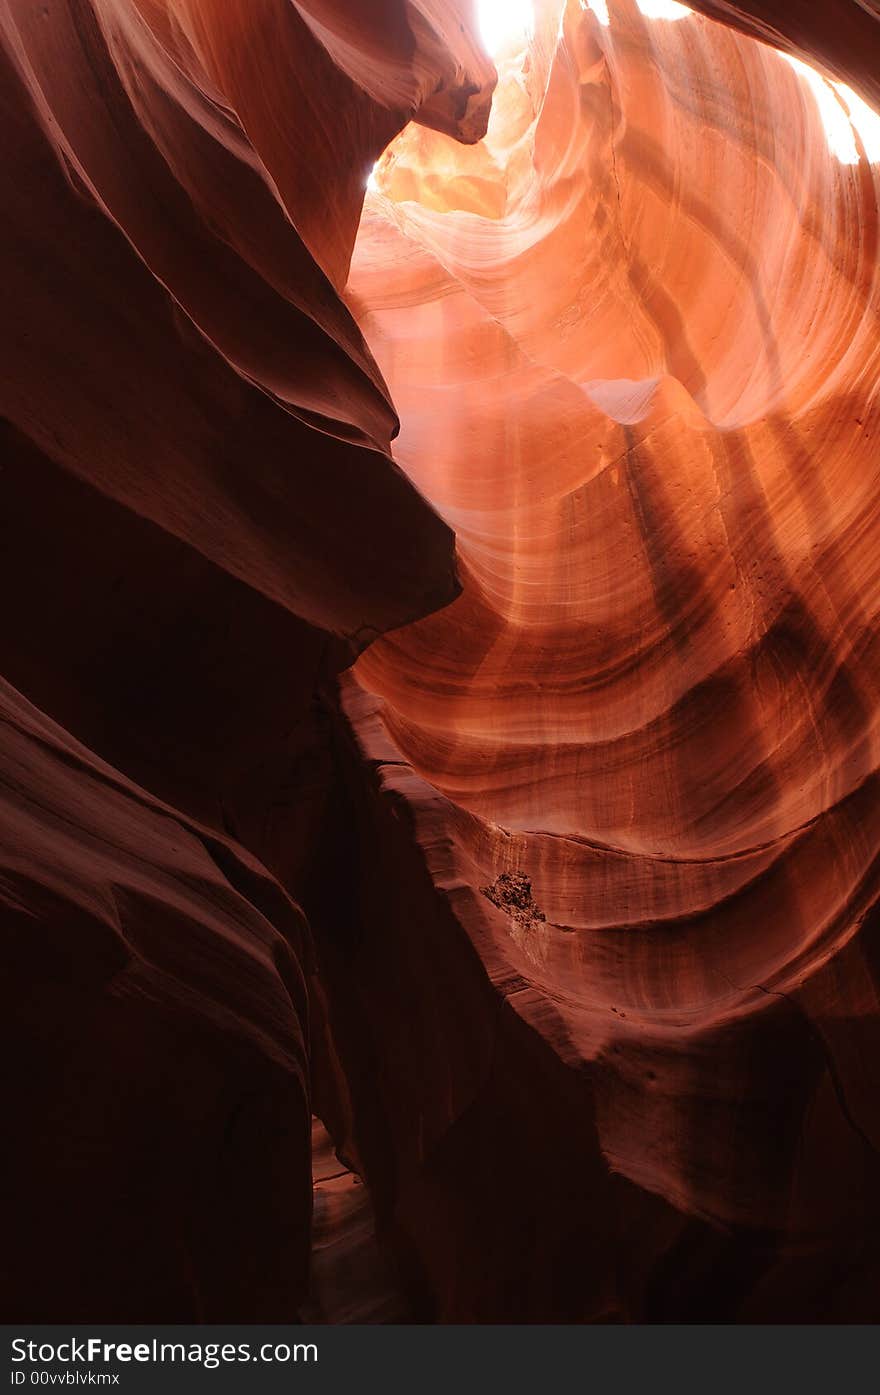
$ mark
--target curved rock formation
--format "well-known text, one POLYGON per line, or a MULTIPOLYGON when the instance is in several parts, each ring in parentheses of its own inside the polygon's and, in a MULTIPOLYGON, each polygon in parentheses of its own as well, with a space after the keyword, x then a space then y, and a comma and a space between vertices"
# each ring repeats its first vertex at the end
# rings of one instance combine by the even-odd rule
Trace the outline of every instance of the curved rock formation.
POLYGON ((693 0, 688 7, 721 21, 784 51, 806 59, 832 76, 846 81, 861 91, 875 109, 880 107, 880 11, 875 0, 828 0, 819 7, 808 0, 750 0, 745 4, 736 4, 726 0, 693 0))
POLYGON ((345 277, 369 168, 388 140, 413 116, 466 141, 482 135, 495 73, 456 5, 400 2, 369 6, 260 0, 5 0, 0 6, 0 98, 5 139, 2 257, 7 268, 2 373, 3 583, 10 605, 3 655, 13 713, 11 806, 2 855, 8 1022, 23 1069, 14 1105, 41 1126, 17 1132, 16 1177, 28 1199, 9 1225, 6 1313, 22 1320, 290 1319, 306 1292, 309 1233, 309 1112, 305 995, 291 990, 310 969, 307 926, 253 852, 290 886, 309 853, 328 755, 316 693, 375 634, 445 603, 456 594, 451 533, 405 479, 388 455, 397 420, 381 376, 338 292, 345 277))
POLYGON ((3 578, 12 606, 4 652, 0 875, 8 974, 4 1011, 23 1067, 10 1100, 18 1128, 9 1318, 36 1320, 836 1321, 877 1320, 878 1277, 878 729, 878 169, 854 91, 880 106, 880 15, 867 0, 700 2, 674 24, 633 1, 538 0, 529 48, 488 60, 464 0, 0 0, 0 98, 7 150, 0 248, 8 269, 2 383, 3 578), (828 140, 816 94, 845 130, 843 155, 828 140), (829 74, 809 81, 757 35, 829 74))
MULTIPOLYGON (((843 1316, 857 1299, 840 1277, 876 1255, 874 1186, 880 1131, 871 1044, 877 1029, 877 629, 877 172, 866 160, 844 166, 829 147, 812 93, 777 53, 701 18, 656 24, 621 2, 607 26, 578 4, 545 6, 530 55, 504 64, 487 140, 472 151, 412 127, 381 161, 353 260, 349 297, 402 416, 395 457, 455 530, 464 592, 451 607, 374 643, 354 670, 369 703, 349 684, 345 703, 379 803, 403 804, 437 895, 433 916, 456 949, 442 975, 412 948, 413 912, 390 942, 371 905, 362 955, 379 954, 439 1043, 404 1042, 375 983, 359 996, 373 1035, 390 1127, 372 1167, 400 1171, 391 1208, 427 1270, 444 1319, 553 1316, 560 1301, 546 1274, 570 1227, 604 1224, 595 1274, 582 1256, 565 1259, 568 1317, 694 1316, 843 1316), (492 1111, 508 1215, 531 1234, 481 1234, 469 1209, 441 1252, 414 1192, 453 1214, 474 1113, 492 1111), (511 1033, 545 1046, 595 1151, 554 1224, 545 1191, 571 1166, 567 1119, 536 1066, 517 1058, 515 1087, 494 1078, 511 1033), (646 1254, 631 1251, 632 1211, 662 1232, 672 1207, 698 1258, 694 1277, 663 1238, 648 1267, 656 1292, 632 1291, 646 1254), (464 1006, 474 949, 486 978, 481 1008, 464 1006), (478 1262, 471 1245, 490 1254, 478 1293, 458 1286, 478 1262), (822 1184, 831 1156, 842 1187, 822 1184), (437 1071, 415 1081, 411 1059, 437 1071)), ((486 1158, 484 1211, 500 1187, 486 1158)))
POLYGON ((8 1256, 16 1260, 4 1311, 20 1321, 50 1314, 68 1321, 126 1321, 143 1312, 190 1314, 193 1319, 245 1320, 292 1312, 307 1282, 309 1197, 307 1012, 304 970, 310 963, 305 919, 266 872, 239 847, 184 818, 112 770, 3 683, 0 695, 3 776, 0 809, 3 855, 0 874, 5 952, 3 1019, 17 1048, 6 1100, 16 1136, 6 1171, 8 1256))

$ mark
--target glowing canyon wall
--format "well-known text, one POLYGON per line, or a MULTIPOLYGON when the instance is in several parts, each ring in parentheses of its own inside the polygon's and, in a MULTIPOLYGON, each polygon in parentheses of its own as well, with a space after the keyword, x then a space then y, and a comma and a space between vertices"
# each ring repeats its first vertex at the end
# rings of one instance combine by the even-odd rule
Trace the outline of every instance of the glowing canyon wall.
POLYGON ((880 648, 878 135, 858 97, 880 105, 880 16, 870 4, 699 4, 677 19, 649 18, 650 4, 538 0, 532 37, 488 59, 466 0, 1 0, 6 304, 2 400, 3 569, 7 596, 0 882, 7 961, 5 1016, 18 1065, 9 1107, 22 1122, 11 1187, 20 1199, 8 1314, 31 1320, 610 1321, 876 1321, 880 1288, 880 910, 880 648), (828 81, 786 62, 779 47, 821 69, 828 81))

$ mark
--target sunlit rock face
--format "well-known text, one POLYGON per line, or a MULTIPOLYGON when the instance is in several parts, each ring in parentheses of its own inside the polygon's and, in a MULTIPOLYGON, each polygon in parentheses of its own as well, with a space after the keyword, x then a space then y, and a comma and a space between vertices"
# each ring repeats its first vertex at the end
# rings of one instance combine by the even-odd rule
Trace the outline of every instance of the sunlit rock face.
POLYGON ((0 874, 8 1057, 22 1063, 10 1109, 17 1128, 3 1311, 20 1321, 847 1321, 878 1318, 878 770, 877 177, 878 9, 866 0, 679 5, 667 0, 504 0, 0 0, 4 295, 0 443, 5 595, 0 874))
POLYGON ((875 109, 880 108, 880 31, 880 8, 875 0, 831 0, 819 5, 810 0, 751 0, 741 5, 728 0, 692 0, 690 8, 722 21, 801 58, 856 87, 875 109))
POLYGON ((289 1321, 307 1295, 312 1177, 307 984, 312 965, 308 925, 286 893, 309 858, 331 765, 320 688, 376 634, 444 605, 457 594, 452 533, 390 460, 396 417, 385 384, 339 292, 346 277, 370 164, 410 118, 465 141, 482 137, 495 77, 464 4, 401 0, 355 6, 336 0, 4 0, 0 5, 0 100, 4 130, 2 252, 6 274, 0 396, 5 622, 0 866, 7 1057, 19 1071, 9 1117, 19 1119, 7 1188, 17 1200, 5 1231, 3 1313, 22 1321, 289 1321))
POLYGON ((368 887, 365 938, 353 961, 380 1078, 362 1104, 386 1120, 366 1168, 398 1174, 388 1211, 418 1256, 442 1318, 629 1317, 843 1318, 872 1310, 877 1143, 878 662, 877 167, 831 86, 851 147, 826 129, 814 87, 776 51, 681 7, 595 6, 539 5, 530 46, 503 50, 487 140, 471 149, 411 126, 378 162, 353 258, 348 298, 401 414, 394 458, 455 531, 463 595, 443 611, 374 642, 343 690, 376 821, 397 848, 388 876, 416 849, 421 870, 378 909, 382 889, 368 887))

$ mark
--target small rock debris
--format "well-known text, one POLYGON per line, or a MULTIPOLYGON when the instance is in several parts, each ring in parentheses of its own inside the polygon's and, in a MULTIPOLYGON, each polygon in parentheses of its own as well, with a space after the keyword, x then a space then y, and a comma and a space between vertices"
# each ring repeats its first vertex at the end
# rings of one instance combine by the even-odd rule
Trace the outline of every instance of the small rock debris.
POLYGON ((546 921, 546 916, 533 900, 531 881, 526 874, 518 872, 505 872, 498 876, 492 886, 480 888, 481 893, 497 907, 521 924, 527 926, 546 921))

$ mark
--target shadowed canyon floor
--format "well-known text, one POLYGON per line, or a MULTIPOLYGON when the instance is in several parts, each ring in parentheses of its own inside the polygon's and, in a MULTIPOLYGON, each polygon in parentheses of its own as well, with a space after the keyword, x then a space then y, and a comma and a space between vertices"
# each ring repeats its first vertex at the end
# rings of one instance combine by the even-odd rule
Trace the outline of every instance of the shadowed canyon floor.
POLYGON ((8 139, 0 242, 8 268, 0 436, 5 626, 0 858, 10 1108, 22 1123, 10 1160, 9 1320, 432 1322, 850 1322, 880 1319, 880 600, 878 247, 880 14, 870 4, 541 0, 507 10, 506 30, 465 0, 0 0, 0 100, 8 139))

